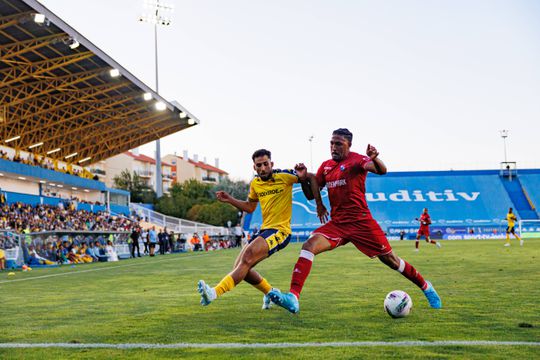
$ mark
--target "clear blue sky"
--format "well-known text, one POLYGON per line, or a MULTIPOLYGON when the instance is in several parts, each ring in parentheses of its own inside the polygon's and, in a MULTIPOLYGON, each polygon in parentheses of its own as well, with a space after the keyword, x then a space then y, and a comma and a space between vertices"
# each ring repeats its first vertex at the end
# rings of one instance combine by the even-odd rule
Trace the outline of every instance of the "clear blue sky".
MULTIPOLYGON (((209 160, 220 157, 221 167, 235 178, 249 179, 252 173, 251 152, 262 147, 271 149, 276 167, 292 167, 297 161, 310 162, 309 136, 313 134, 313 162, 316 167, 329 157, 329 140, 332 129, 347 126, 354 134, 353 150, 363 153, 368 142, 377 146, 390 171, 497 168, 503 159, 503 143, 498 131, 509 128, 508 157, 520 167, 540 167, 540 1, 364 1, 342 0, 327 1, 197 0, 174 0, 173 25, 160 30, 160 92, 168 99, 178 101, 200 119, 201 125, 162 139, 162 154, 187 150, 209 160)), ((147 84, 154 85, 153 33, 151 25, 139 23, 136 19, 144 11, 142 0, 86 1, 45 0, 41 2, 147 84)), ((154 145, 145 145, 141 152, 153 155, 154 145)))

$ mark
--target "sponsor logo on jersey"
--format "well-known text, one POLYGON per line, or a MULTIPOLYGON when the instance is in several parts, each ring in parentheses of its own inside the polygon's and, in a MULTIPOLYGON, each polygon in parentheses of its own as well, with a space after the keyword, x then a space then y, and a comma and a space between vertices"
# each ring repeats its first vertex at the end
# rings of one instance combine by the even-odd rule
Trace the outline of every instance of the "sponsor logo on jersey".
POLYGON ((272 189, 270 190, 264 191, 257 194, 259 198, 262 197, 264 197, 268 195, 273 195, 282 193, 285 190, 283 189, 272 189))
POLYGON ((326 183, 327 188, 331 189, 339 186, 343 186, 347 185, 346 179, 339 179, 337 180, 331 181, 326 183))

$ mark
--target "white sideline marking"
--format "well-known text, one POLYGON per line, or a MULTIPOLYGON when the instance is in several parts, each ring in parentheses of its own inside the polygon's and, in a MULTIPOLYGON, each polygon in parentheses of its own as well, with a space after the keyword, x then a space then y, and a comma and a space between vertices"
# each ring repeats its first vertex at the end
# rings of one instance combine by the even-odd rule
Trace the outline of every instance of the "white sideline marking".
MULTIPOLYGON (((97 271, 128 267, 146 265, 158 263, 162 262, 175 261, 184 259, 188 259, 211 255, 208 253, 203 254, 180 257, 169 259, 156 260, 151 262, 137 263, 127 264, 123 265, 107 266, 91 269, 68 272, 38 276, 20 279, 6 280, 0 281, 0 284, 17 282, 24 281, 28 281, 38 279, 48 278, 52 277, 77 274, 97 271)), ((72 266, 70 265, 63 265, 66 266, 72 266)))
POLYGON ((196 348, 219 349, 258 348, 303 348, 334 347, 419 347, 442 346, 540 346, 540 342, 510 341, 487 341, 483 340, 471 341, 400 341, 396 342, 374 341, 348 342, 317 342, 295 343, 183 343, 163 344, 141 343, 122 343, 118 344, 104 343, 0 343, 0 348, 58 348, 83 349, 94 348, 117 349, 177 349, 196 348))

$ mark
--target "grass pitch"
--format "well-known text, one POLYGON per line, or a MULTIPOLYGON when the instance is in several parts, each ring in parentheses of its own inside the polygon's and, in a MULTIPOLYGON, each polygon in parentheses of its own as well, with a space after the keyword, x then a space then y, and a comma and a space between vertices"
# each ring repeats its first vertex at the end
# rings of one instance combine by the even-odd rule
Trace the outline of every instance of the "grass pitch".
MULTIPOLYGON (((368 259, 351 245, 317 256, 302 295, 300 315, 292 315, 280 308, 261 311, 262 293, 243 283, 208 307, 200 307, 195 285, 200 278, 213 285, 230 270, 238 250, 141 258, 113 263, 83 265, 40 270, 8 276, 6 272, 0 273, 0 301, 2 308, 0 319, 0 343, 139 343, 162 344, 185 343, 294 343, 309 342, 486 340, 540 342, 540 240, 528 240, 523 248, 514 241, 510 248, 503 247, 503 241, 444 241, 442 250, 421 242, 420 253, 413 252, 414 241, 391 242, 397 254, 414 265, 437 289, 443 300, 443 310, 430 309, 421 291, 396 272, 389 269, 377 260, 368 259), (392 319, 383 311, 383 301, 386 294, 395 288, 409 292, 414 302, 412 314, 404 319, 392 319)), ((420 347, 328 347, 264 349, 0 349, 0 358, 80 358, 91 359, 114 358, 278 358, 282 357, 314 359, 356 358, 539 358, 539 346, 454 346, 420 347)), ((300 245, 292 244, 256 267, 275 287, 288 290, 292 268, 298 256, 300 245)))

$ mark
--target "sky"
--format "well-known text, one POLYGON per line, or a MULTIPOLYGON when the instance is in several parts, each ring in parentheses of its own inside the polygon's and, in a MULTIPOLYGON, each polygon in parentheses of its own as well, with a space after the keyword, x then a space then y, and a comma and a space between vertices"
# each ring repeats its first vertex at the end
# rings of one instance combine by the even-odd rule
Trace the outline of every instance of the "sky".
MULTIPOLYGON (((170 26, 159 28, 159 93, 169 100, 176 100, 200 120, 200 125, 161 139, 162 155, 186 150, 211 164, 219 157, 220 165, 234 179, 250 180, 253 173, 251 155, 258 148, 269 148, 276 168, 290 168, 300 161, 315 171, 321 162, 330 158, 329 143, 332 130, 345 126, 354 133, 352 151, 364 153, 368 143, 376 146, 389 171, 498 169, 504 158, 504 145, 499 130, 508 129, 507 147, 508 161, 516 161, 518 168, 540 168, 540 1, 498 0, 413 1, 293 0, 168 0, 175 8, 170 26)), ((146 84, 155 87, 153 26, 136 20, 145 10, 142 0, 109 0, 105 1, 41 0, 43 4, 146 84)), ((152 143, 139 148, 142 153, 153 156, 156 146, 152 143)))

